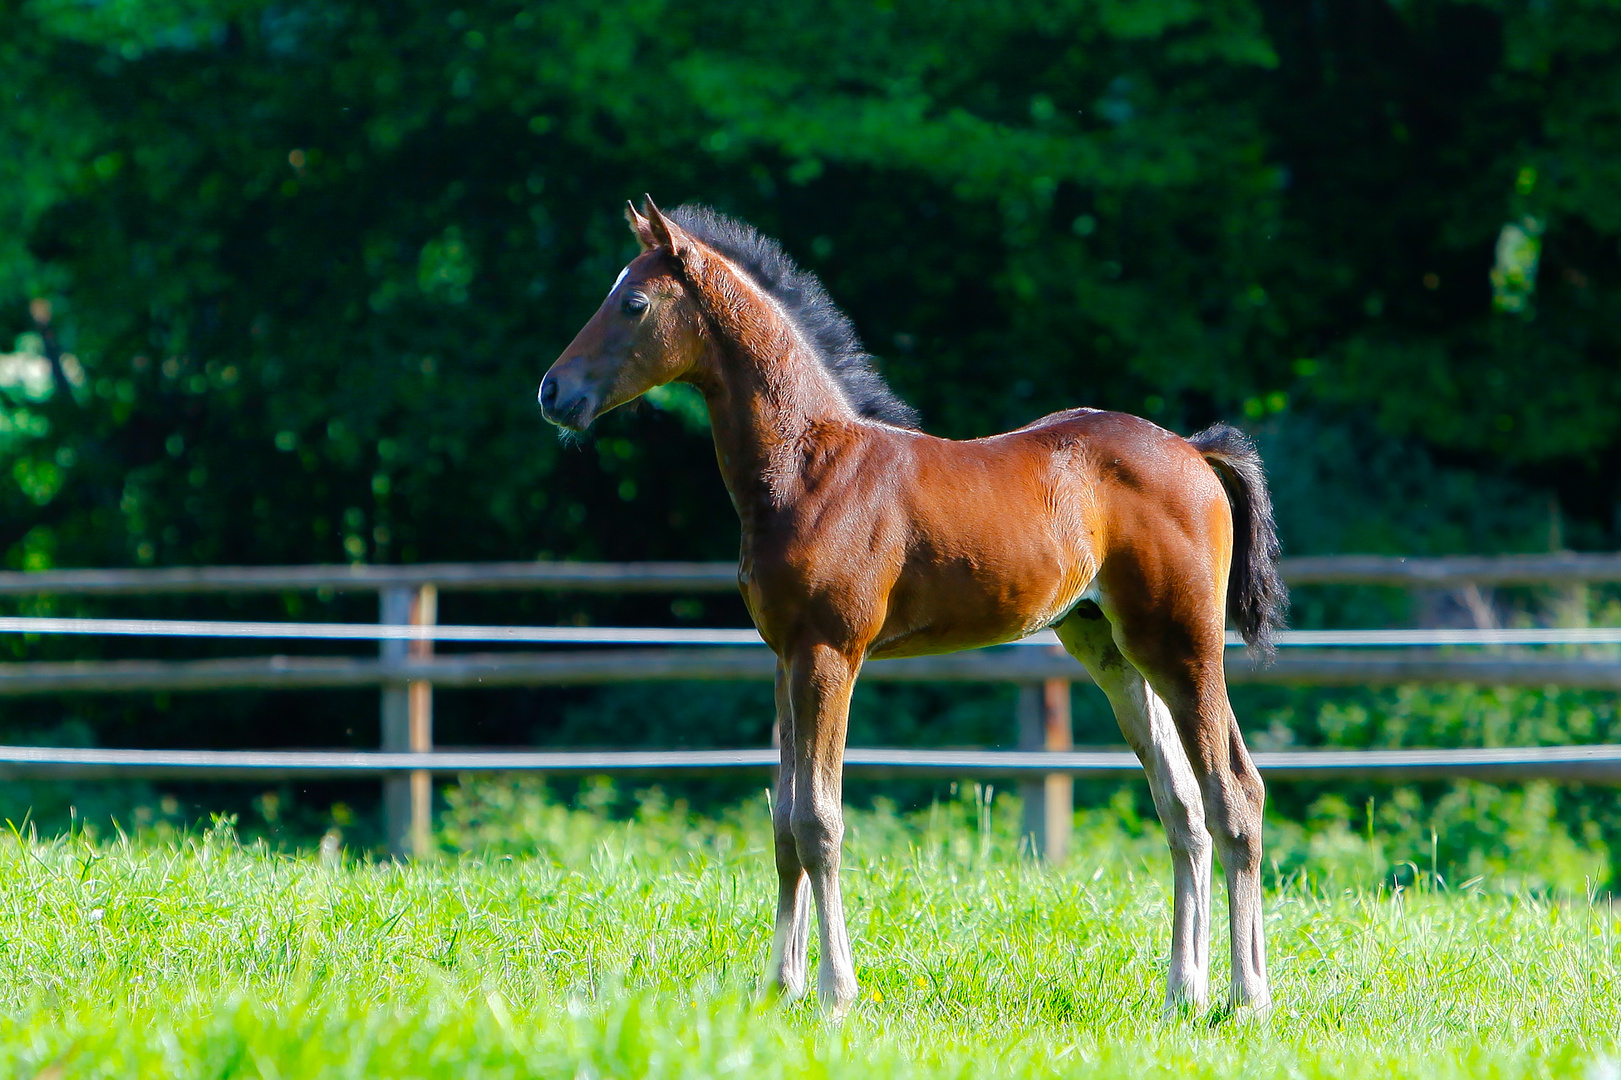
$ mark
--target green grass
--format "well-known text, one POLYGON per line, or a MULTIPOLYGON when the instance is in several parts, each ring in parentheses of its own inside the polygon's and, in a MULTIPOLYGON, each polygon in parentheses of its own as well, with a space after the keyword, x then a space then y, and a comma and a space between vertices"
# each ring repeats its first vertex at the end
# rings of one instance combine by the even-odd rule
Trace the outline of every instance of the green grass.
POLYGON ((550 804, 529 790, 489 787, 453 800, 445 841, 479 850, 405 868, 245 845, 229 830, 97 840, 84 836, 0 841, 0 1077, 147 1077, 1114 1076, 1615 1076, 1618 923, 1607 903, 1494 893, 1488 880, 1464 892, 1347 887, 1296 873, 1268 893, 1268 927, 1278 1012, 1264 1024, 1159 1019, 1168 941, 1168 872, 1155 831, 1106 813, 1082 816, 1078 856, 1061 872, 1034 866, 1011 849, 1011 807, 948 806, 908 818, 881 811, 852 814, 845 878, 863 999, 848 1023, 830 1029, 807 1002, 779 1009, 752 1004, 767 945, 771 881, 763 801, 708 822, 650 800, 631 822, 550 804))

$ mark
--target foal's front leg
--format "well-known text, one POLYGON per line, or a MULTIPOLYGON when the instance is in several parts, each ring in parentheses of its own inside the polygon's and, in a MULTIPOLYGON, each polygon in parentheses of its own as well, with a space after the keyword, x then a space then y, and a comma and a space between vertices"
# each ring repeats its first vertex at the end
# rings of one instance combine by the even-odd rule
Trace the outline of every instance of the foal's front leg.
POLYGON ((776 709, 781 761, 772 811, 775 860, 779 881, 779 894, 772 947, 765 974, 765 991, 795 999, 804 994, 808 947, 810 882, 800 862, 792 827, 795 786, 794 726, 785 665, 779 660, 776 677, 776 709))
POLYGON ((789 819, 799 863, 808 877, 817 907, 820 953, 818 992, 822 1005, 834 1018, 843 1017, 855 999, 858 991, 845 923, 839 879, 843 833, 842 806, 842 766, 850 696, 861 662, 827 645, 812 645, 793 651, 788 660, 788 691, 793 719, 791 740, 785 736, 783 745, 793 745, 794 794, 789 819))

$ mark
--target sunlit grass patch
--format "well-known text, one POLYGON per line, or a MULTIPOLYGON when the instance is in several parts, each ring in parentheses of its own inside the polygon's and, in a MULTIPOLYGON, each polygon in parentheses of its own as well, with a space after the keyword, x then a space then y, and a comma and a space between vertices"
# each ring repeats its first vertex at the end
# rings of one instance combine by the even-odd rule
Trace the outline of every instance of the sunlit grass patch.
MULTIPOLYGON (((706 821, 654 799, 629 821, 528 796, 500 797, 463 792, 446 820, 446 855, 431 863, 400 866, 243 846, 228 826, 165 839, 9 838, 0 843, 0 1075, 197 1077, 554 1076, 1463 1076, 1602 1075, 1615 1044, 1617 921, 1607 902, 1515 892, 1344 886, 1325 875, 1290 876, 1269 893, 1267 921, 1278 1010, 1266 1023, 1223 1021, 1219 1012, 1167 1021, 1159 1018, 1169 942, 1168 866, 1154 828, 1109 810, 1081 816, 1074 860, 1061 870, 1036 865, 1012 844, 1012 805, 945 805, 911 816, 883 809, 851 815, 845 877, 862 997, 848 1022, 829 1029, 809 1002, 768 1009, 755 1003, 774 886, 764 799, 706 821)), ((1225 926, 1217 916, 1215 986, 1225 986, 1225 926)))

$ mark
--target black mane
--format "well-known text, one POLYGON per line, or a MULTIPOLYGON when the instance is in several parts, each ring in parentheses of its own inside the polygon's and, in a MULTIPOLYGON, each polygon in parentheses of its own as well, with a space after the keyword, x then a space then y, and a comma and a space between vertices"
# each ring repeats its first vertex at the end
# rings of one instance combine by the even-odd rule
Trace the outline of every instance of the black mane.
POLYGON ((812 345, 824 367, 835 377, 858 414, 899 427, 919 428, 917 412, 892 392, 875 368, 874 358, 865 350, 850 319, 837 308, 817 277, 797 266, 777 242, 748 225, 701 205, 687 204, 668 212, 668 217, 701 242, 716 250, 744 271, 780 304, 791 320, 812 345))

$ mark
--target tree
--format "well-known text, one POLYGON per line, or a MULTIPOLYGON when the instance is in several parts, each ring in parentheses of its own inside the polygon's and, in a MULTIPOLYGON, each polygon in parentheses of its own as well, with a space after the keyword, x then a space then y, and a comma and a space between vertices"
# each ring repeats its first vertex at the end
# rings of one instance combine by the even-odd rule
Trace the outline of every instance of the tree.
MULTIPOLYGON (((1101 0, 777 4, 477 0, 469 3, 218 0, 2 0, 8 31, 0 53, 0 339, 19 342, 4 362, 0 543, 11 566, 579 557, 729 557, 736 537, 694 402, 672 393, 608 419, 586 444, 559 444, 530 401, 537 379, 635 250, 618 214, 626 196, 705 201, 753 222, 824 277, 896 384, 942 435, 982 435, 1075 403, 1129 409, 1184 431, 1221 417, 1245 420, 1268 437, 1290 543, 1315 547, 1532 544, 1545 535, 1545 494, 1556 493, 1581 544, 1615 543, 1621 372, 1615 361, 1621 217, 1616 5, 1596 2, 1101 0), (1462 495, 1442 501, 1408 482, 1420 458, 1462 495), (1359 501, 1314 497, 1334 484, 1376 493, 1359 501), (1482 501, 1502 511, 1477 529, 1482 501)), ((249 702, 241 732, 270 739, 267 713, 249 702)))

